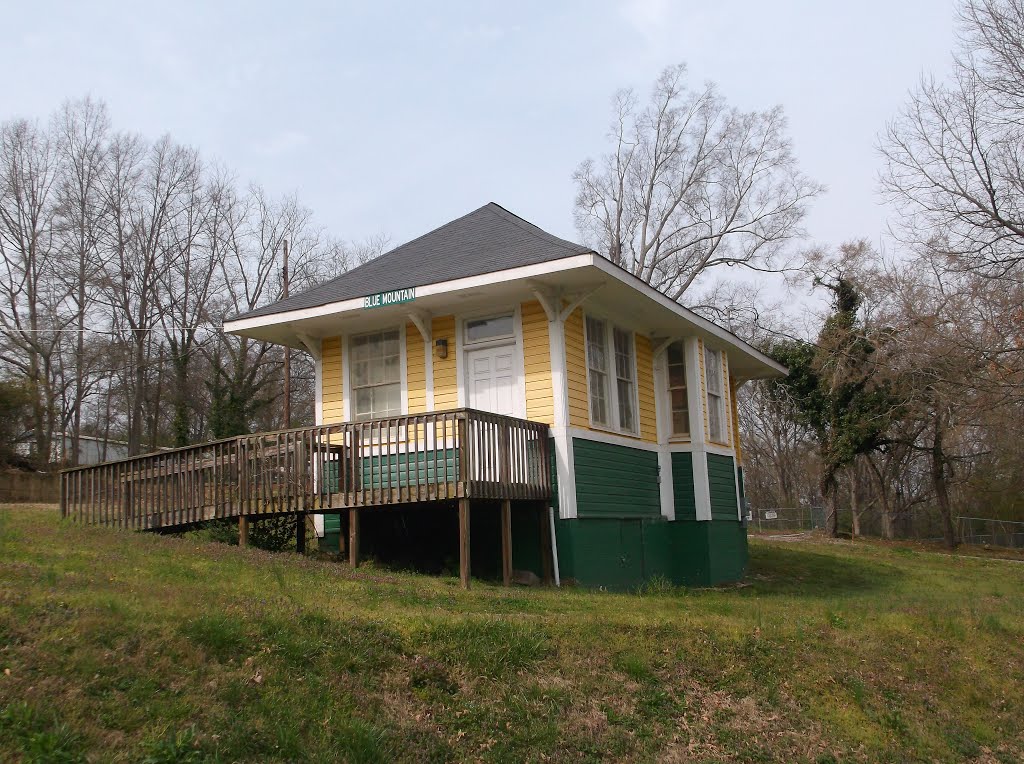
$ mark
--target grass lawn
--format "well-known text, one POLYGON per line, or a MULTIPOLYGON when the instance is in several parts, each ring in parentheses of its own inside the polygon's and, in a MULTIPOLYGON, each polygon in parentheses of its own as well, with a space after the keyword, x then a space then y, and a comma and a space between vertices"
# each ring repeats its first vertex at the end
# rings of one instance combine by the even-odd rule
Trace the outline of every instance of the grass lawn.
POLYGON ((457 580, 402 574, 219 544, 61 524, 53 507, 0 507, 0 761, 585 761, 608 760, 724 762, 1024 761, 1024 564, 947 555, 874 543, 752 541, 749 586, 714 590, 666 590, 627 595, 572 590, 508 589, 477 582, 469 593, 458 589, 457 580))

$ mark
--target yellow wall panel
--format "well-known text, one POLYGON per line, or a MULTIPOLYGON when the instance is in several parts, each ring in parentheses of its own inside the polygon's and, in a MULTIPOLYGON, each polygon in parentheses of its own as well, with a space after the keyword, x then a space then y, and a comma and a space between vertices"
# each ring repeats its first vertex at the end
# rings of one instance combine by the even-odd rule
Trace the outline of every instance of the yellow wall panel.
POLYGON ((412 322, 406 324, 406 369, 408 413, 413 414, 427 412, 426 384, 425 344, 421 334, 412 322))
POLYGON ((736 395, 737 387, 735 379, 730 379, 729 383, 731 406, 731 413, 733 428, 734 445, 737 463, 741 467, 743 463, 743 456, 740 436, 737 397, 736 395))
POLYGON ((641 335, 634 335, 636 352, 640 434, 642 440, 650 442, 657 442, 657 433, 655 403, 655 392, 653 366, 653 350, 649 338, 641 335))
POLYGON ((583 311, 578 307, 564 322, 566 359, 567 391, 570 425, 576 427, 589 428, 589 413, 586 360, 585 353, 583 311))
POLYGON ((439 340, 444 339, 448 340, 448 358, 440 359, 435 356, 433 360, 435 411, 458 408, 458 388, 456 358, 457 348, 454 316, 440 316, 432 319, 432 333, 435 344, 439 340))
POLYGON ((335 423, 344 421, 343 392, 343 385, 342 342, 340 337, 332 337, 321 340, 322 399, 323 423, 335 423))
POLYGON ((527 419, 552 425, 554 421, 553 393, 547 316, 539 302, 531 301, 521 305, 521 315, 523 339, 524 383, 527 419))

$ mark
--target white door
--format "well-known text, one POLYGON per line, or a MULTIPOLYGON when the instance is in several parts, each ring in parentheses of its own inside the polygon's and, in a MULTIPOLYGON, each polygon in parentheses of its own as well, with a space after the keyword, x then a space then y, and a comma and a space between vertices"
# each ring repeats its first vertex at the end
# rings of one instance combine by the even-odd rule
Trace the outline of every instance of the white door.
POLYGON ((468 407, 476 409, 511 416, 516 416, 515 404, 516 376, 514 358, 515 344, 471 350, 467 351, 468 395, 468 407))

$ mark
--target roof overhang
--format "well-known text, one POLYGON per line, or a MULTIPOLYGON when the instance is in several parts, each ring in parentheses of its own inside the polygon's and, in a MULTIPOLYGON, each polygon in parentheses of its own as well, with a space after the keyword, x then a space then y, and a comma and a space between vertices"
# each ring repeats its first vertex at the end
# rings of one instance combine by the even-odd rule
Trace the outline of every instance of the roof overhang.
POLYGON ((541 263, 416 287, 414 300, 368 308, 364 297, 325 304, 320 306, 224 322, 224 332, 315 352, 318 339, 392 326, 400 320, 420 320, 428 316, 477 313, 536 298, 539 292, 570 302, 584 297, 586 306, 657 340, 670 340, 678 337, 699 336, 711 347, 730 351, 730 372, 740 381, 786 375, 786 368, 730 332, 673 301, 638 278, 593 252, 541 263))

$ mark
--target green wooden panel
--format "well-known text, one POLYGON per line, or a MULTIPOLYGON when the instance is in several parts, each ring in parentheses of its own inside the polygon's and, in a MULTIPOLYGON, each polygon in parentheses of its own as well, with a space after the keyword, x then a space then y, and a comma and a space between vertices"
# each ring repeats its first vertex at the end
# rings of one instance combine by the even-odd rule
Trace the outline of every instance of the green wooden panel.
MULTIPOLYGON (((360 472, 361 488, 402 487, 456 481, 458 476, 458 455, 456 449, 447 449, 443 452, 431 450, 384 455, 379 457, 367 457, 360 460, 360 472)), ((325 486, 329 492, 336 493, 343 489, 338 475, 339 463, 335 461, 324 464, 324 478, 325 486)))
POLYGON ((574 438, 573 443, 578 517, 658 517, 661 512, 657 453, 649 451, 584 439, 574 438))
POLYGON ((442 452, 432 450, 393 454, 364 458, 360 461, 362 488, 372 488, 405 487, 411 485, 424 485, 447 482, 455 482, 458 478, 458 454, 456 449, 447 449, 442 452))
POLYGON ((732 457, 715 454, 708 454, 707 458, 712 518, 716 520, 737 520, 737 499, 734 461, 732 457))
POLYGON ((693 474, 693 464, 692 453, 686 452, 676 452, 672 455, 672 468, 675 514, 676 520, 696 520, 696 507, 693 474))
POLYGON ((665 578, 677 585, 708 586, 742 580, 748 563, 746 529, 737 521, 667 521, 662 518, 591 518, 558 521, 556 529, 562 578, 589 587, 602 587, 620 591, 635 590, 653 578, 665 578))

